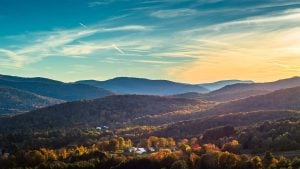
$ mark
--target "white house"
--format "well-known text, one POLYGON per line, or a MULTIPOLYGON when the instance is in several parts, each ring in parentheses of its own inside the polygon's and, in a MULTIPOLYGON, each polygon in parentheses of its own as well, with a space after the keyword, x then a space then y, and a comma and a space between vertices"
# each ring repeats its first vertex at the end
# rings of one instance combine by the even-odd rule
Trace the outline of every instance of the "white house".
POLYGON ((138 154, 142 154, 148 152, 144 149, 146 148, 137 148, 136 154, 137 153, 138 154))
POLYGON ((128 151, 131 153, 134 152, 138 154, 142 154, 147 152, 145 148, 141 148, 131 147, 131 149, 130 147, 128 151))
POLYGON ((153 147, 149 147, 147 148, 148 152, 155 152, 155 149, 153 147))
POLYGON ((108 130, 110 128, 107 126, 100 126, 102 127, 99 126, 95 128, 98 130, 100 130, 100 131, 105 129, 108 130))

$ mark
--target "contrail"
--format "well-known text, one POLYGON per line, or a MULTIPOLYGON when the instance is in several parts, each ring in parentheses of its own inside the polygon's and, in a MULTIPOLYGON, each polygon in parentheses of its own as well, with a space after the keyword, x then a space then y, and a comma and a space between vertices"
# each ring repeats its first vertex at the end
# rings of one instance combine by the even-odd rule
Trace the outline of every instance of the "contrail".
POLYGON ((112 47, 118 51, 119 53, 124 54, 125 54, 125 52, 119 48, 119 47, 114 44, 112 44, 112 47))
POLYGON ((80 22, 81 23, 79 23, 82 27, 87 28, 87 26, 80 22))

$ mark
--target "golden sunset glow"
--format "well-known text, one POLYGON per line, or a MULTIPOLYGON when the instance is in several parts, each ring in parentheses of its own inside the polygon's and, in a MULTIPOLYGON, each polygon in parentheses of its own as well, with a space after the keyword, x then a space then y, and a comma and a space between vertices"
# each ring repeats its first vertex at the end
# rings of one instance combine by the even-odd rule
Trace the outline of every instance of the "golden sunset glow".
MULTIPOLYGON (((207 39, 197 40, 201 42, 205 40, 206 44, 205 48, 193 51, 193 55, 198 55, 198 60, 193 63, 189 63, 177 68, 170 68, 168 74, 184 81, 195 83, 216 81, 222 79, 250 79, 259 82, 272 81, 289 77, 300 76, 300 28, 288 28, 280 30, 267 32, 256 29, 252 26, 246 29, 250 32, 245 31, 216 36, 212 35, 207 39)), ((192 45, 197 46, 197 44, 192 45)))

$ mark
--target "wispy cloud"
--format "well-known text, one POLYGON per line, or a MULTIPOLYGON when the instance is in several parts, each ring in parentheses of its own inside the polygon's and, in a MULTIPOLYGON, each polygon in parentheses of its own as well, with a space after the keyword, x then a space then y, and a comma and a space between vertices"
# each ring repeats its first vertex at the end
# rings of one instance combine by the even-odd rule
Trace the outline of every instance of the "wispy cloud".
POLYGON ((11 66, 16 67, 18 68, 23 66, 24 62, 26 62, 26 60, 24 56, 20 55, 19 54, 9 50, 3 49, 0 48, 0 58, 2 59, 2 62, 5 62, 5 65, 11 67, 11 66), (2 55, 3 58, 1 58, 2 55))
POLYGON ((218 80, 223 78, 254 79, 258 81, 267 81, 299 74, 300 58, 300 23, 298 22, 300 18, 299 10, 288 10, 277 13, 274 13, 257 17, 252 17, 208 26, 186 31, 177 35, 183 38, 186 42, 183 48, 189 49, 189 51, 180 53, 191 53, 198 58, 196 61, 184 64, 179 67, 169 68, 169 75, 182 80, 191 82, 210 81, 218 80))
POLYGON ((115 45, 111 45, 111 42, 103 43, 83 43, 78 40, 89 37, 96 34, 107 32, 130 31, 144 31, 152 29, 141 25, 127 25, 123 26, 102 28, 104 27, 93 26, 89 28, 88 27, 65 30, 60 30, 49 32, 43 32, 31 34, 29 35, 34 38, 33 42, 15 49, 1 49, 0 54, 8 60, 11 60, 11 66, 21 67, 27 64, 33 63, 39 61, 45 57, 56 56, 80 58, 81 57, 88 54, 101 49, 110 49, 114 48, 120 53, 125 53, 115 45))
POLYGON ((115 1, 113 0, 100 0, 102 1, 98 0, 100 1, 96 1, 90 2, 88 3, 88 7, 94 7, 102 5, 107 5, 115 1))
POLYGON ((155 60, 151 60, 147 59, 149 60, 141 59, 127 59, 111 58, 107 58, 103 60, 100 62, 115 63, 121 63, 119 62, 124 63, 145 63, 158 65, 167 64, 176 64, 176 62, 169 61, 155 60))
POLYGON ((113 44, 112 43, 112 47, 117 50, 120 54, 125 54, 123 50, 120 49, 117 45, 113 44))
POLYGON ((79 24, 84 28, 86 28, 88 27, 84 24, 80 22, 79 24))
POLYGON ((154 17, 165 19, 166 18, 170 18, 186 16, 195 15, 197 12, 197 10, 193 9, 169 9, 167 10, 159 10, 151 13, 150 15, 154 17))
POLYGON ((101 32, 105 32, 120 31, 145 31, 153 29, 150 27, 139 25, 127 25, 125 26, 115 27, 109 28, 105 28, 98 30, 101 32))

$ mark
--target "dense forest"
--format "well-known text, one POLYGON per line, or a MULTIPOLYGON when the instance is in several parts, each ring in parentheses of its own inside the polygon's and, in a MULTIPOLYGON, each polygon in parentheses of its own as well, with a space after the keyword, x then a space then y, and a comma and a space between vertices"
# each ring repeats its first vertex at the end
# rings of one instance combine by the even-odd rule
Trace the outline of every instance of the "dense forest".
POLYGON ((130 140, 119 137, 113 139, 100 141, 96 142, 90 146, 72 146, 55 149, 44 148, 18 151, 10 155, 4 155, 0 157, 0 165, 2 169, 17 168, 24 168, 29 169, 33 168, 42 169, 96 169, 102 168, 125 169, 139 168, 152 169, 159 169, 163 168, 170 169, 274 169, 298 169, 300 166, 300 158, 294 157, 274 156, 269 150, 263 154, 255 155, 241 154, 242 146, 237 140, 229 140, 221 146, 213 144, 199 144, 198 138, 184 139, 176 141, 172 138, 161 138, 153 136, 135 143, 130 140))
POLYGON ((300 119, 291 118, 286 120, 269 121, 253 126, 236 128, 232 126, 219 127, 207 130, 201 135, 194 137, 178 139, 152 136, 148 137, 129 137, 117 135, 117 131, 98 131, 94 129, 75 129, 68 131, 60 131, 45 133, 44 135, 40 133, 14 134, 7 135, 0 140, 6 140, 6 145, 11 145, 3 149, 0 164, 4 169, 9 168, 27 167, 28 168, 68 168, 72 169, 91 168, 116 168, 149 167, 149 169, 162 168, 183 168, 198 169, 223 168, 238 169, 243 168, 247 169, 266 168, 283 168, 292 169, 300 167, 300 159, 297 157, 299 152, 295 151, 300 149, 300 119), (26 141, 22 144, 9 144, 13 141, 26 141), (273 154, 270 152, 283 152, 280 154, 273 154), (9 150, 10 154, 5 152, 9 150))

